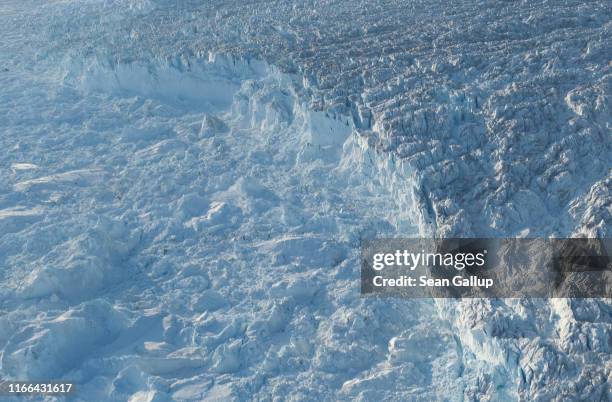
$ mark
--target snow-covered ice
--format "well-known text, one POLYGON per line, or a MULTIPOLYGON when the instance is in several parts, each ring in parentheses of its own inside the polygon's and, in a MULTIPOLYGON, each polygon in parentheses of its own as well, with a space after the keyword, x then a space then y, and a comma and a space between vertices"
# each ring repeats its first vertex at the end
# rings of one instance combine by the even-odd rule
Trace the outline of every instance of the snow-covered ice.
POLYGON ((381 236, 504 235, 609 235, 611 219, 610 170, 610 9, 605 2, 439 2, 403 1, 213 2, 155 0, 35 1, 6 0, 0 8, 0 378, 35 380, 66 379, 77 382, 76 400, 158 401, 171 400, 610 400, 612 310, 608 300, 404 300, 359 297, 359 240, 381 236))
POLYGON ((308 109, 291 89, 290 81, 297 79, 266 65, 212 55, 207 59, 193 60, 190 72, 165 64, 118 66, 110 71, 95 63, 62 75, 63 91, 51 100, 52 105, 79 104, 91 116, 72 127, 45 126, 59 146, 29 151, 28 136, 3 138, 16 153, 5 155, 11 168, 8 191, 3 195, 2 220, 21 218, 21 225, 2 236, 3 277, 2 288, 4 318, 2 371, 11 378, 70 378, 77 382, 81 399, 169 398, 199 400, 217 395, 224 400, 287 395, 350 398, 412 370, 414 379, 397 395, 435 395, 437 376, 459 390, 459 353, 448 323, 437 322, 434 302, 370 301, 359 297, 359 243, 366 236, 419 233, 408 199, 392 194, 410 194, 410 174, 380 158, 347 118, 335 118, 308 109), (439 349, 413 362, 409 357, 433 336, 440 337, 439 349), (427 328, 427 332, 406 334, 407 325, 427 328), (183 88, 191 88, 193 96, 183 97, 183 88))

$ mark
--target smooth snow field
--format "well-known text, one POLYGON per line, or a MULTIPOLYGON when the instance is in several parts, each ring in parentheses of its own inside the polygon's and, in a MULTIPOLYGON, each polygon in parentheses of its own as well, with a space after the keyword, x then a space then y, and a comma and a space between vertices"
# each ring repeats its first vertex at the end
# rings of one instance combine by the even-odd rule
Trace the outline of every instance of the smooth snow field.
POLYGON ((0 395, 0 401, 48 400, 93 401, 612 401, 612 307, 608 299, 379 299, 360 296, 360 244, 363 239, 390 237, 569 237, 577 235, 607 237, 612 227, 612 153, 610 105, 611 8, 605 1, 377 0, 240 1, 236 0, 0 0, 0 380, 71 381, 77 389, 70 397, 0 395))

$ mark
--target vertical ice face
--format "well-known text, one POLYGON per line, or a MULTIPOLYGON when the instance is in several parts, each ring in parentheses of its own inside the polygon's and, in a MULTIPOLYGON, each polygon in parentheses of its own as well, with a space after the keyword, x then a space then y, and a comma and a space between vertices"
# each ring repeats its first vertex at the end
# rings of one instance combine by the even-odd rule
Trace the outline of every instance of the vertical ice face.
MULTIPOLYGON (((167 2, 108 2, 104 16, 95 16, 98 4, 51 6, 45 12, 57 9, 56 22, 72 40, 71 52, 102 54, 114 63, 146 59, 150 57, 161 58, 188 69, 184 57, 208 57, 209 52, 231 54, 242 59, 263 59, 287 72, 301 75, 300 95, 313 109, 350 117, 361 130, 373 129, 375 139, 384 151, 391 152, 418 171, 418 187, 433 226, 440 234, 485 235, 536 235, 582 233, 605 236, 609 233, 609 194, 607 180, 612 151, 609 144, 609 82, 607 47, 609 9, 603 1, 552 3, 540 1, 523 2, 515 5, 455 0, 427 2, 356 1, 256 3, 233 2, 194 4, 167 2), (601 202, 591 202, 589 209, 581 201, 596 191, 601 202), (93 13, 95 22, 92 30, 79 29, 93 13), (588 170, 579 169, 585 159, 592 161, 588 170)), ((67 48, 66 36, 51 35, 53 47, 67 48)))

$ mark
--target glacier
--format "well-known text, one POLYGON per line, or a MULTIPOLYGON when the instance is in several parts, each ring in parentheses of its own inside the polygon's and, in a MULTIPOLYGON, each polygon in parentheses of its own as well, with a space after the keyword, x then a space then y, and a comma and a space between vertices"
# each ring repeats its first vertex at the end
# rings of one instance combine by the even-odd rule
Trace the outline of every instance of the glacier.
POLYGON ((609 237, 612 211, 610 117, 610 7, 605 2, 491 1, 330 1, 282 2, 130 0, 7 1, 0 5, 0 253, 0 378, 33 380, 68 379, 76 382, 76 400, 158 401, 171 400, 610 400, 612 308, 606 299, 442 299, 408 300, 360 298, 359 292, 359 245, 362 238, 392 236, 576 236, 609 237))

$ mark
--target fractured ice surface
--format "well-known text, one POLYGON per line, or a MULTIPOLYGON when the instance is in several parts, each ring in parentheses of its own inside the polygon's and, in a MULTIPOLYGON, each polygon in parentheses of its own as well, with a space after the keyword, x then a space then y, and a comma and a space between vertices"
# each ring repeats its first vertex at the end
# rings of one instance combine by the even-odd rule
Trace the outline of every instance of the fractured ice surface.
POLYGON ((599 183, 606 184, 610 166, 610 85, 609 64, 610 8, 602 1, 552 3, 543 1, 504 3, 492 1, 365 1, 256 2, 195 2, 179 7, 172 1, 112 2, 105 10, 130 8, 118 18, 102 17, 88 34, 75 29, 74 36, 92 38, 99 35, 109 41, 126 38, 116 49, 84 46, 79 51, 93 53, 118 61, 163 57, 189 70, 189 57, 213 50, 248 59, 259 58, 304 77, 298 90, 313 108, 351 117, 361 130, 372 130, 379 147, 401 158, 418 172, 419 197, 437 232, 447 235, 514 235, 527 231, 533 235, 584 233, 602 236, 608 235, 610 193, 603 194, 605 204, 591 210, 586 216, 558 218, 572 203, 582 199, 599 183), (590 161, 589 169, 580 169, 585 157, 590 161), (537 228, 532 224, 535 218, 542 222, 537 228))
POLYGON ((415 301, 359 299, 358 291, 359 240, 374 236, 461 235, 610 235, 610 9, 606 2, 382 1, 230 2, 144 0, 120 1, 4 2, 0 6, 0 286, 0 376, 23 379, 73 378, 83 400, 286 400, 494 400, 609 400, 612 311, 608 300, 429 300, 415 301))

